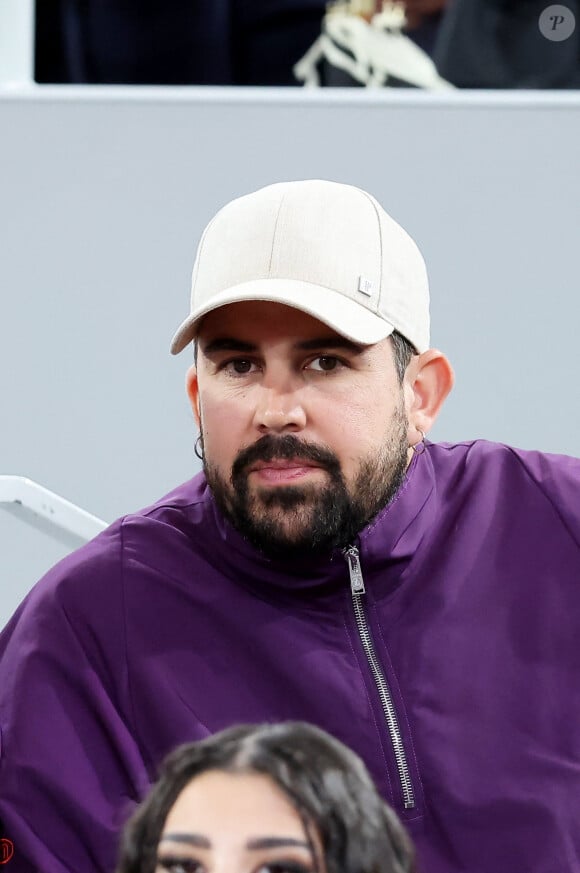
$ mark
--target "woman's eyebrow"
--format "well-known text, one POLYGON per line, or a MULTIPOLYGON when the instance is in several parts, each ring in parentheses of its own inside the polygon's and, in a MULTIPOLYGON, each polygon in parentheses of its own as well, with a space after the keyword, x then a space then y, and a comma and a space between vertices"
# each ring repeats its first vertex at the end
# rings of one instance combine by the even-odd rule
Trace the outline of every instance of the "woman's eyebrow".
MULTIPOLYGON (((282 836, 263 836, 249 839, 246 844, 246 848, 250 850, 258 850, 291 846, 305 848, 310 850, 309 843, 298 838, 282 836)), ((172 842, 185 844, 200 848, 210 849, 212 845, 211 841, 206 837, 202 835, 194 833, 171 832, 161 835, 160 843, 167 842, 172 842)))
POLYGON ((189 833, 171 832, 169 833, 162 834, 160 842, 175 842, 190 845, 199 848, 203 848, 210 849, 212 844, 210 840, 206 837, 195 833, 189 833))
POLYGON ((289 837, 265 836, 253 838, 247 841, 246 848, 252 850, 257 850, 292 846, 293 847, 301 847, 310 850, 308 842, 297 838, 289 837))

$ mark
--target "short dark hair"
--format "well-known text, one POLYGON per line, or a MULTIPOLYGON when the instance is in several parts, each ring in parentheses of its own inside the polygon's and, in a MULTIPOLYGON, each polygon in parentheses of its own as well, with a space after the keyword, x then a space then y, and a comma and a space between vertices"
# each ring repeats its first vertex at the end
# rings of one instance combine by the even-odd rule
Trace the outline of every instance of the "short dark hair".
POLYGON ((159 780, 131 818, 124 830, 120 858, 116 873, 155 873, 158 846, 167 816, 182 790, 198 775, 209 770, 266 774, 285 794, 301 817, 315 859, 312 831, 319 835, 326 873, 412 873, 415 869, 412 845, 396 815, 381 798, 362 760, 339 741, 320 729, 303 722, 287 722, 273 725, 247 725, 230 728, 200 741, 181 746, 164 761, 159 780))
POLYGON ((406 370, 413 356, 419 354, 414 345, 401 334, 395 330, 390 336, 393 349, 393 355, 399 381, 402 385, 406 370))

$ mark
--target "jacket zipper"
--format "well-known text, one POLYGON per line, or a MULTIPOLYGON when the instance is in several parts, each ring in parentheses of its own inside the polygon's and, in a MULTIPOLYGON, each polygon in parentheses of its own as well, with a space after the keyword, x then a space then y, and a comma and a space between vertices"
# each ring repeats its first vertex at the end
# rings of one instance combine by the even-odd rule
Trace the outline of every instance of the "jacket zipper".
POLYGON ((377 656, 364 609, 362 597, 365 593, 365 589, 358 548, 350 545, 344 552, 348 563, 354 612, 360 639, 377 688, 391 741, 397 766, 405 809, 415 808, 415 798, 406 755, 394 705, 389 687, 377 656))

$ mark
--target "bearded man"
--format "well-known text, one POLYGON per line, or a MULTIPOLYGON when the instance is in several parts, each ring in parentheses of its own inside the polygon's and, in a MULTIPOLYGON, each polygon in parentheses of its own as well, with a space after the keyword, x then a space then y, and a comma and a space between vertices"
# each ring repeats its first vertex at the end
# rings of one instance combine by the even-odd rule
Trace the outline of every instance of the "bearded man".
POLYGON ((451 445, 425 439, 453 383, 452 368, 443 353, 430 347, 427 275, 415 243, 364 190, 327 181, 274 184, 226 205, 205 229, 194 266, 190 314, 173 337, 174 354, 193 344, 194 362, 187 374, 187 390, 200 432, 197 445, 204 471, 149 508, 120 520, 58 565, 35 587, 1 636, 1 816, 16 850, 10 873, 104 873, 113 869, 121 825, 155 778, 160 761, 173 747, 237 723, 304 719, 329 731, 358 752, 415 840, 421 870, 431 873, 557 873, 580 870, 580 831, 576 817, 580 787, 580 698, 576 691, 580 665, 580 461, 481 441, 451 445))

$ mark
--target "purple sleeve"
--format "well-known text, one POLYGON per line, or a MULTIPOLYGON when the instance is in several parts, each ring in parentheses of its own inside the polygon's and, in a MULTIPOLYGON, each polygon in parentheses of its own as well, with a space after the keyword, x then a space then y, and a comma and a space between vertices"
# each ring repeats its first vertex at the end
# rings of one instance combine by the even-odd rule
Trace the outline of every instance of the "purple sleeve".
POLYGON ((512 450, 531 478, 541 490, 571 538, 580 550, 580 459, 568 456, 531 451, 527 452, 512 450))
POLYGON ((130 811, 147 790, 149 779, 131 720, 130 692, 126 662, 120 539, 120 527, 114 527, 57 565, 33 590, 0 637, 0 813, 5 837, 14 844, 14 855, 8 866, 10 873, 79 873, 110 873, 115 868, 119 830, 130 811))

